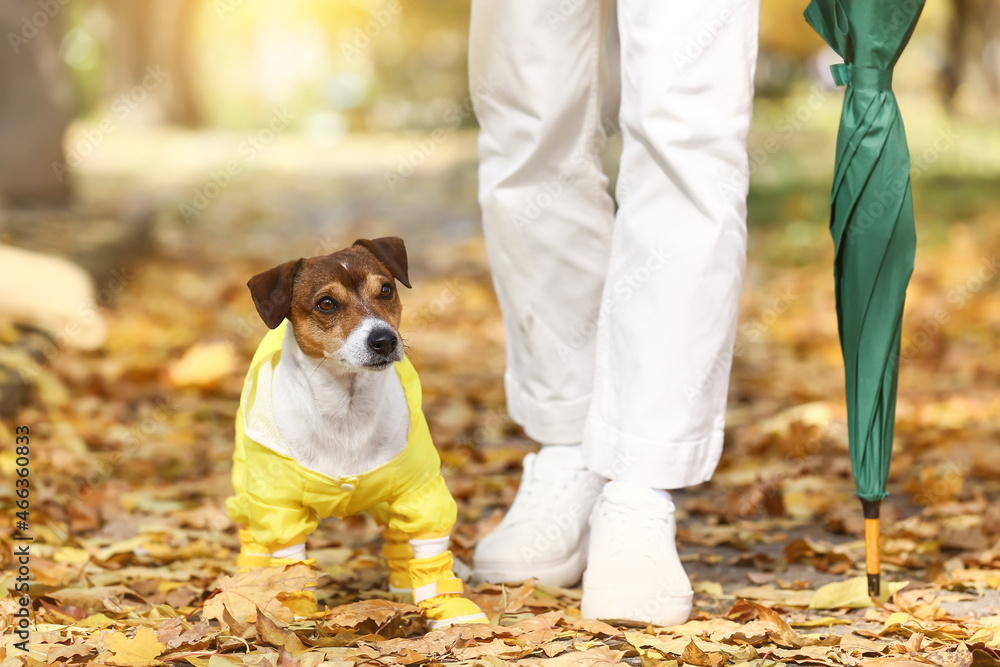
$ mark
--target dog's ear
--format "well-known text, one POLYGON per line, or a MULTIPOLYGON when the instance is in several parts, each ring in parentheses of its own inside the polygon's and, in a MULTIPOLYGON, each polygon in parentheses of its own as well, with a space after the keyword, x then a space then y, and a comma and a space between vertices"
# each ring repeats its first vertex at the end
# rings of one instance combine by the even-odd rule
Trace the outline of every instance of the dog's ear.
POLYGON ((250 290, 257 312, 269 329, 275 329, 289 315, 290 311, 294 279, 304 259, 300 258, 280 265, 256 275, 249 280, 247 284, 250 290))
POLYGON ((406 250, 402 239, 395 236, 372 239, 358 239, 352 246, 362 246, 368 250, 389 270, 393 277, 407 287, 411 287, 408 278, 408 266, 406 250))

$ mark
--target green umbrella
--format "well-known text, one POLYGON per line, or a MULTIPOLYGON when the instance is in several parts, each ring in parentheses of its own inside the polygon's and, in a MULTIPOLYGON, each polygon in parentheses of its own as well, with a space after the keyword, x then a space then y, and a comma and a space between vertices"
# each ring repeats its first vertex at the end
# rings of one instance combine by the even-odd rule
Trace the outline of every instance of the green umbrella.
POLYGON ((805 12, 806 20, 846 62, 831 67, 837 85, 847 85, 838 134, 834 179, 832 188, 830 228, 835 247, 834 275, 840 340, 845 366, 850 453, 856 485, 866 521, 866 559, 870 594, 880 593, 878 540, 879 502, 885 497, 892 447, 902 316, 907 285, 913 268, 916 240, 911 194, 909 153, 898 105, 891 88, 892 68, 909 40, 925 0, 812 0, 805 12))

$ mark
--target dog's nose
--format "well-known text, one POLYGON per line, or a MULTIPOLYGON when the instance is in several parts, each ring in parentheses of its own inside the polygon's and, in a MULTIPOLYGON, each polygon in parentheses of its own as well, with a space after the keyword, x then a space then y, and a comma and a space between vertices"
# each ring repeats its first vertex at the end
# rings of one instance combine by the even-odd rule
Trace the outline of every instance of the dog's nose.
POLYGON ((397 348, 398 340, 394 332, 388 329, 376 329, 369 334, 368 341, 369 347, 374 351, 380 354, 388 354, 392 352, 397 348))

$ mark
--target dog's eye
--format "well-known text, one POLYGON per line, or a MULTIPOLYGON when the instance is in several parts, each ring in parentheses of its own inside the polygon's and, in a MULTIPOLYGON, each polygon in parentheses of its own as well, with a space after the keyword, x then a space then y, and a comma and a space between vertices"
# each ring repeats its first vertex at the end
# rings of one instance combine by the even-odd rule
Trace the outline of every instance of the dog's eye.
POLYGON ((338 305, 331 297, 325 297, 317 303, 316 308, 318 310, 326 312, 330 312, 334 311, 338 309, 338 305))
POLYGON ((381 289, 381 297, 384 299, 390 299, 393 295, 393 287, 388 283, 384 283, 381 289))

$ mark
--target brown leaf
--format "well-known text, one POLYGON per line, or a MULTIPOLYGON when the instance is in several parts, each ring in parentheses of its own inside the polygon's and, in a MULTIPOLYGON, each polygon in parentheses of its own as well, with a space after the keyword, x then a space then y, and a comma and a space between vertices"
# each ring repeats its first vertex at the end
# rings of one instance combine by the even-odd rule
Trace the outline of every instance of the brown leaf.
POLYGON ((852 632, 844 635, 841 639, 839 646, 842 650, 859 655, 883 654, 888 647, 888 642, 882 642, 866 638, 852 632))
MULTIPOLYGON (((300 667, 299 661, 287 650, 280 647, 276 667, 300 667)), ((258 621, 264 616, 259 614, 258 621)))
POLYGON ((533 647, 526 649, 519 647, 506 645, 503 640, 497 638, 486 644, 477 644, 464 648, 456 648, 452 653, 460 660, 472 660, 481 658, 485 656, 492 656, 500 658, 509 659, 519 657, 534 650, 533 647))
POLYGON ((204 617, 223 620, 223 610, 226 609, 236 621, 252 623, 256 620, 258 608, 276 620, 286 624, 294 620, 294 613, 276 599, 279 594, 287 592, 298 592, 316 584, 318 573, 310 566, 303 564, 295 564, 290 566, 257 568, 228 577, 221 577, 218 583, 219 592, 204 605, 204 617))
POLYGON ((776 576, 774 573, 760 572, 748 572, 746 575, 747 580, 754 585, 761 585, 775 582, 776 576))
POLYGON ((252 623, 241 622, 234 619, 227 609, 223 606, 223 615, 222 622, 229 630, 229 634, 235 637, 239 637, 245 639, 249 639, 255 637, 255 625, 252 623))
POLYGON ((200 650, 206 648, 214 638, 220 634, 220 628, 213 627, 206 620, 202 619, 190 627, 178 638, 167 643, 168 648, 183 648, 187 650, 200 650))
POLYGON ((256 621, 257 634, 258 638, 276 647, 281 648, 291 653, 296 655, 306 650, 306 648, 294 632, 280 628, 264 614, 258 614, 256 621))
POLYGON ((829 647, 821 646, 807 646, 791 649, 774 649, 769 651, 767 655, 783 659, 790 664, 816 663, 833 667, 839 667, 844 663, 836 656, 831 651, 829 647))
POLYGON ((641 667, 677 667, 678 663, 674 660, 661 660, 653 658, 649 653, 640 655, 640 663, 641 667))
POLYGON ((694 642, 698 649, 706 653, 724 653, 729 655, 737 661, 747 661, 756 658, 758 653, 753 647, 746 645, 732 645, 686 637, 653 636, 643 633, 627 631, 624 634, 627 642, 633 646, 641 655, 647 646, 665 655, 681 655, 690 643, 694 642))
POLYGON ((927 653, 928 658, 941 667, 970 667, 973 663, 974 657, 972 651, 969 650, 966 644, 962 642, 955 647, 927 653))
POLYGON ((408 648, 428 657, 439 657, 445 654, 453 647, 465 647, 465 643, 474 644, 476 639, 492 639, 497 636, 512 636, 508 628, 483 624, 476 624, 463 626, 453 626, 429 632, 421 637, 413 638, 397 638, 379 641, 379 647, 383 655, 392 655, 408 648))
POLYGON ((537 615, 519 622, 512 626, 508 626, 511 635, 518 638, 520 642, 542 644, 553 640, 561 631, 554 626, 564 617, 564 611, 558 610, 537 615))
MULTIPOLYGON (((516 664, 536 664, 540 667, 593 667, 598 665, 619 664, 625 652, 611 649, 606 646, 596 646, 585 651, 573 651, 565 652, 553 658, 541 659, 537 663, 533 663, 528 659, 520 661, 516 664)), ((663 665, 669 666, 669 662, 663 665)))
POLYGON ((860 667, 927 667, 933 663, 924 662, 919 660, 894 657, 882 657, 878 658, 870 658, 862 660, 856 663, 860 667))
POLYGON ((181 648, 188 650, 200 650, 206 648, 214 637, 220 633, 220 628, 213 628, 206 620, 200 620, 189 628, 185 629, 183 617, 176 617, 166 620, 157 630, 157 639, 166 645, 167 649, 171 650, 181 648))
POLYGON ((735 591, 731 594, 737 598, 751 599, 770 604, 776 604, 783 607, 808 607, 813 597, 813 591, 790 591, 778 589, 771 585, 745 587, 735 591))
POLYGON ((684 649, 681 657, 685 664, 695 665, 699 667, 720 667, 728 661, 729 657, 726 653, 706 652, 699 648, 696 643, 692 640, 684 649))
POLYGON ((339 606, 324 612, 323 626, 328 629, 337 628, 356 628, 365 623, 370 622, 377 626, 383 625, 393 618, 406 613, 419 613, 419 608, 411 604, 399 603, 381 599, 372 599, 339 606))
POLYGON ((58 645, 49 648, 46 654, 46 660, 50 663, 73 662, 84 662, 80 660, 66 660, 69 658, 83 658, 89 656, 93 649, 93 647, 83 644, 75 644, 66 646, 58 645))
POLYGON ((507 614, 516 612, 525 606, 525 602, 532 597, 534 590, 534 580, 529 580, 516 589, 507 589, 506 594, 507 604, 504 610, 507 614))
POLYGON ((408 648, 404 648, 399 653, 394 656, 397 662, 404 665, 421 664, 428 661, 428 657, 420 654, 413 650, 408 648))
POLYGON ((773 627, 773 629, 769 629, 769 634, 773 642, 784 647, 793 647, 798 645, 798 633, 774 610, 764 605, 751 601, 748 602, 756 609, 761 620, 773 627))
POLYGON ((166 620, 156 631, 157 639, 169 647, 172 640, 180 636, 185 631, 184 619, 180 617, 176 617, 166 620))
POLYGON ((716 641, 728 643, 745 643, 754 646, 760 646, 769 640, 772 628, 769 624, 759 620, 755 620, 744 624, 727 632, 720 632, 714 633, 709 637, 712 641, 716 641))
MULTIPOLYGON (((755 631, 764 630, 773 642, 785 647, 794 647, 800 645, 798 633, 774 610, 764 605, 751 600, 739 599, 733 604, 726 616, 730 618, 745 622, 756 618, 761 622, 757 625, 747 624, 747 628, 755 631)), ((733 639, 739 639, 738 631, 733 635, 733 639)), ((754 643, 747 638, 748 643, 754 643)))
POLYGON ((618 637, 623 636, 622 631, 602 621, 579 618, 571 616, 564 616, 562 622, 574 629, 584 631, 596 635, 604 635, 610 637, 618 637))

